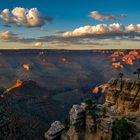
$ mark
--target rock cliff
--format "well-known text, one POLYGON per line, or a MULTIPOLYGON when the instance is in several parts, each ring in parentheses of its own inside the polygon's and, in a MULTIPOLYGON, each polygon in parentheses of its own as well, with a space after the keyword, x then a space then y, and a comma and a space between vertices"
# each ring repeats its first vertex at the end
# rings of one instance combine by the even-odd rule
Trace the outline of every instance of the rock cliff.
POLYGON ((69 126, 67 131, 61 123, 60 123, 54 126, 54 122, 51 127, 45 134, 45 139, 48 140, 56 140, 54 139, 61 140, 118 140, 117 137, 119 137, 123 140, 125 139, 129 140, 140 139, 140 81, 136 81, 129 79, 111 79, 107 84, 105 103, 101 105, 102 104, 96 104, 95 101, 90 100, 80 104, 81 105, 73 105, 73 106, 70 111, 69 116, 69 126), (118 130, 118 128, 121 133, 120 136, 115 132, 118 130), (51 129, 51 136, 47 137, 51 129), (122 131, 126 131, 125 132, 121 132, 122 131))
POLYGON ((140 114, 140 84, 140 80, 136 81, 129 79, 112 79, 108 82, 106 98, 106 104, 107 102, 109 106, 111 106, 112 111, 116 111, 116 113, 121 113, 127 114, 132 113, 136 113, 140 114))

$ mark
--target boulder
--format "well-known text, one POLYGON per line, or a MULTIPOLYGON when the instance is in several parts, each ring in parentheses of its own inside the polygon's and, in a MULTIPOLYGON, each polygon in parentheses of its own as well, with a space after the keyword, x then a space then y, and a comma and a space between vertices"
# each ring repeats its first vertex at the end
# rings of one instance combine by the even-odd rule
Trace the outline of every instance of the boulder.
POLYGON ((48 140, 59 140, 59 138, 60 138, 62 133, 65 128, 60 121, 55 121, 55 122, 51 124, 51 126, 47 132, 45 134, 45 139, 48 140))

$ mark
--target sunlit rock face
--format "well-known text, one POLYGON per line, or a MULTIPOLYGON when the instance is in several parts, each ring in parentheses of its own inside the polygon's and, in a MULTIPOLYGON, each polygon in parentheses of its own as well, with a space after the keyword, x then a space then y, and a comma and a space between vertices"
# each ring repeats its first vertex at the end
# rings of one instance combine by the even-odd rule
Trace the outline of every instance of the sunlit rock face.
POLYGON ((5 90, 7 91, 4 91, 4 94, 8 93, 14 89, 22 86, 23 85, 23 81, 18 79, 17 79, 15 84, 10 87, 5 90))
POLYGON ((117 68, 123 68, 123 65, 119 62, 114 62, 113 64, 112 62, 112 67, 117 68))
POLYGON ((30 69, 30 64, 23 64, 22 66, 25 71, 29 71, 30 69))
POLYGON ((128 79, 121 79, 123 80, 117 79, 111 79, 108 83, 108 87, 106 97, 106 102, 108 102, 114 110, 115 111, 117 111, 121 113, 126 113, 135 111, 135 112, 140 110, 139 105, 140 107, 140 81, 138 80, 136 81, 128 79))
POLYGON ((140 59, 140 55, 139 52, 134 50, 135 51, 127 51, 129 52, 121 51, 116 51, 111 55, 112 67, 115 68, 124 68, 125 65, 133 65, 136 61, 140 59))
POLYGON ((100 93, 105 93, 107 86, 107 84, 103 84, 101 85, 96 87, 92 89, 92 93, 94 94, 98 94, 100 90, 102 92, 100 93))

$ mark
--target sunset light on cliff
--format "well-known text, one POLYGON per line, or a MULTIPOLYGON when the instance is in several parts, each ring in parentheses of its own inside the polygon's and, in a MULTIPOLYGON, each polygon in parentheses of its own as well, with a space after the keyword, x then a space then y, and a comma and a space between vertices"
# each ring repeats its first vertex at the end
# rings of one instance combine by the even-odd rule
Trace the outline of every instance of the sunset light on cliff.
POLYGON ((106 93, 105 92, 107 88, 107 84, 103 84, 101 85, 96 87, 92 89, 92 93, 97 94, 100 92, 102 93, 106 93))
POLYGON ((130 51, 126 52, 122 51, 117 51, 115 52, 111 55, 112 67, 117 68, 123 68, 125 64, 129 65, 133 65, 135 62, 136 61, 139 59, 140 59, 140 55, 139 52, 134 50, 135 51, 130 51))
POLYGON ((11 91, 16 88, 21 87, 23 83, 23 81, 22 81, 18 79, 17 81, 16 79, 16 83, 9 88, 8 87, 4 93, 5 94, 11 91))
POLYGON ((30 64, 24 64, 22 65, 24 70, 27 71, 31 70, 30 69, 30 64))

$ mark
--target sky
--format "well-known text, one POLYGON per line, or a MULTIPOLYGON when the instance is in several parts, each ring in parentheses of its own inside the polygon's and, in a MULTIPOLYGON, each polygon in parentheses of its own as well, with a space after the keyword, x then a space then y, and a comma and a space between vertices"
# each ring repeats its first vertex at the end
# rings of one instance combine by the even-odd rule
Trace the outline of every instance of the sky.
POLYGON ((99 49, 140 49, 140 9, 139 10, 140 1, 136 0, 132 1, 133 0, 0 0, 0 49, 65 49, 76 50, 99 49))

